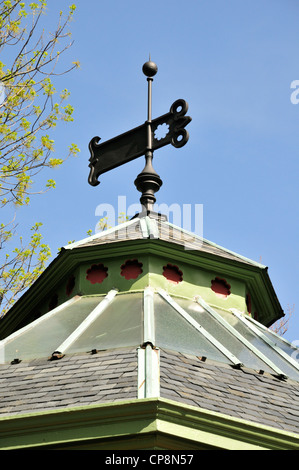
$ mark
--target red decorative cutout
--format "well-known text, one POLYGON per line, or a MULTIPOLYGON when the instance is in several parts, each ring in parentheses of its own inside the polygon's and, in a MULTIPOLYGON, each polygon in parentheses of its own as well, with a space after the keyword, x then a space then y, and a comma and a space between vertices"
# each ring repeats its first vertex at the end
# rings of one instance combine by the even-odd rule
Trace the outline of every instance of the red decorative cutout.
POLYGON ((137 258, 132 260, 127 260, 121 267, 121 275, 125 277, 126 280, 135 279, 143 272, 142 268, 143 264, 139 262, 138 262, 137 258))
POLYGON ((211 288, 219 298, 225 298, 230 295, 230 290, 231 286, 229 285, 225 279, 223 279, 216 277, 215 279, 211 281, 211 288))
POLYGON ((166 266, 163 266, 163 276, 169 281, 175 284, 177 284, 183 280, 183 274, 181 270, 176 266, 171 264, 167 264, 166 266))
POLYGON ((246 304, 248 313, 251 314, 251 298, 250 294, 247 294, 246 297, 246 304))
POLYGON ((72 275, 68 280, 66 288, 66 295, 69 296, 70 296, 74 288, 75 284, 75 276, 72 275))
POLYGON ((92 284, 101 283, 102 283, 107 276, 109 275, 107 273, 108 269, 106 266, 105 268, 103 264, 100 264, 96 265, 92 265, 86 272, 87 274, 86 279, 90 281, 92 284))

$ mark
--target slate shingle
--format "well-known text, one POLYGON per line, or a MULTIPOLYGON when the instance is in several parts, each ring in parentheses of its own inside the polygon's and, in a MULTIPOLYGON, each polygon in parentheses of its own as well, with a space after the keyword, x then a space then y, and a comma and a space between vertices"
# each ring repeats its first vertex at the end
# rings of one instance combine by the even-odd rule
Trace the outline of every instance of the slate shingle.
POLYGON ((202 362, 198 357, 160 350, 160 361, 161 372, 160 381, 160 395, 189 404, 193 403, 202 408, 274 427, 287 431, 299 433, 299 383, 291 381, 284 382, 271 375, 259 375, 258 372, 246 369, 234 369, 229 366, 206 362, 202 362), (176 361, 177 367, 172 367, 176 361), (180 379, 178 381, 178 370, 180 379))
MULTIPOLYGON (((111 402, 137 398, 137 350, 125 348, 111 351, 101 351, 97 354, 81 354, 66 356, 59 360, 50 362, 46 359, 40 359, 15 365, 0 365, 0 417, 18 414, 111 402)), ((223 364, 203 362, 195 356, 161 349, 160 354, 160 397, 166 398, 197 407, 277 428, 282 430, 299 433, 299 383, 291 381, 282 381, 271 375, 260 375, 255 371, 247 369, 234 369, 230 366, 223 364)))
POLYGON ((136 349, 126 351, 119 350, 115 355, 114 351, 102 351, 95 355, 85 354, 66 356, 59 360, 54 362, 43 359, 20 363, 19 368, 14 365, 0 367, 0 416, 46 410, 70 406, 79 406, 91 403, 101 403, 109 397, 109 401, 121 400, 125 398, 137 398, 137 356, 136 349))

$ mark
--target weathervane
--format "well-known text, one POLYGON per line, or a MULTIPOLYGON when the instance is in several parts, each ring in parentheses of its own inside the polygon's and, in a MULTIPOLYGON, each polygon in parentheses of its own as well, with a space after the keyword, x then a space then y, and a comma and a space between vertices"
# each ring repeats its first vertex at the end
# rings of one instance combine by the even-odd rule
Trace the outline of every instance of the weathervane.
POLYGON ((152 165, 153 155, 154 151, 166 145, 171 144, 178 149, 183 146, 188 142, 189 135, 185 127, 190 123, 191 118, 186 115, 188 109, 188 105, 186 101, 182 99, 176 100, 172 105, 169 112, 157 118, 152 120, 152 86, 153 78, 156 74, 158 69, 156 64, 150 60, 143 65, 143 72, 147 78, 148 84, 148 110, 147 121, 140 126, 100 144, 98 135, 90 140, 89 147, 91 155, 89 161, 90 171, 88 181, 92 186, 96 186, 100 183, 98 179, 100 175, 121 165, 139 157, 145 154, 145 166, 143 170, 137 177, 134 182, 136 187, 142 194, 140 200, 141 204, 146 211, 152 211, 156 199, 154 194, 159 190, 163 183, 159 176, 155 171, 152 165), (166 125, 167 132, 164 137, 159 138, 155 135, 157 128, 162 125, 166 125))

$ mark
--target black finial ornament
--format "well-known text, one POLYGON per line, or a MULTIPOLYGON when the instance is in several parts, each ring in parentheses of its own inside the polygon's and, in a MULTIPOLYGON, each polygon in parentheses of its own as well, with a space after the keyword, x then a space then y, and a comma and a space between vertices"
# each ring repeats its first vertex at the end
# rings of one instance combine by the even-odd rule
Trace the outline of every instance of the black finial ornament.
POLYGON ((166 145, 171 144, 178 149, 187 143, 189 135, 185 127, 191 122, 191 117, 186 116, 188 109, 188 105, 186 101, 182 99, 175 101, 172 105, 169 112, 153 120, 152 119, 152 88, 153 76, 155 76, 158 70, 157 65, 149 59, 144 65, 142 69, 148 81, 148 113, 146 122, 140 126, 105 142, 99 144, 100 138, 96 136, 89 142, 89 148, 91 155, 89 161, 90 171, 88 181, 90 185, 97 186, 99 183, 98 179, 101 174, 139 157, 145 154, 145 167, 135 180, 135 186, 142 194, 140 200, 142 206, 145 211, 152 211, 156 200, 155 195, 162 185, 162 181, 152 166, 153 154, 154 151, 166 145), (167 129, 167 134, 160 138, 155 136, 158 127, 164 125, 167 129))
POLYGON ((159 176, 155 171, 152 165, 153 155, 153 147, 152 143, 153 139, 152 130, 152 85, 153 77, 157 72, 158 69, 156 64, 150 60, 143 65, 143 73, 147 76, 148 86, 148 114, 146 123, 147 125, 147 146, 145 154, 146 163, 144 169, 137 177, 134 183, 138 191, 142 193, 140 200, 142 207, 145 211, 153 211, 154 205, 156 201, 154 194, 159 190, 163 183, 159 176))
POLYGON ((149 61, 144 64, 142 69, 144 74, 148 77, 152 77, 157 74, 158 69, 157 65, 149 59, 149 61))

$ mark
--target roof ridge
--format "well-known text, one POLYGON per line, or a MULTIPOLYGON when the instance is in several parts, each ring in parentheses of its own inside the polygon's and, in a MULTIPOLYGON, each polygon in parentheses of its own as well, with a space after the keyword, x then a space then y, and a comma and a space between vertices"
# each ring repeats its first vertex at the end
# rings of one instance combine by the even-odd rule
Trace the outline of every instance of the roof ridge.
POLYGON ((68 244, 63 247, 65 249, 72 249, 83 244, 85 244, 89 242, 105 236, 117 231, 120 227, 124 228, 133 224, 139 221, 139 219, 132 219, 130 220, 122 223, 108 229, 100 231, 90 236, 80 240, 76 242, 70 243, 68 244))
POLYGON ((103 238, 131 226, 139 224, 142 236, 144 238, 163 239, 159 230, 162 226, 171 228, 191 237, 196 240, 223 253, 233 256, 247 263, 265 270, 267 266, 226 248, 199 235, 176 225, 167 220, 157 219, 149 214, 145 214, 140 217, 134 217, 128 221, 124 222, 112 227, 75 242, 67 244, 62 248, 69 250, 82 246, 103 238))
POLYGON ((194 237, 199 240, 211 246, 230 254, 250 263, 262 268, 266 268, 266 266, 262 264, 231 250, 224 247, 218 244, 198 235, 197 234, 190 231, 177 226, 173 224, 168 221, 167 221, 163 223, 165 223, 172 227, 177 229, 189 235, 194 237))

